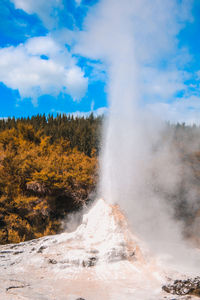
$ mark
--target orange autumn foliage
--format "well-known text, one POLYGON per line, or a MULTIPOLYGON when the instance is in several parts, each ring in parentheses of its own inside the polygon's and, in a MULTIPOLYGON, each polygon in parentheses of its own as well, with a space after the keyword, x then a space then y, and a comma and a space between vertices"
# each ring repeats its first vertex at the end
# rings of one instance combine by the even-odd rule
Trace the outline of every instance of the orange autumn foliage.
POLYGON ((61 229, 61 220, 68 212, 79 208, 87 202, 90 194, 94 190, 97 174, 97 159, 94 152, 90 157, 75 148, 71 148, 69 141, 62 138, 52 143, 49 136, 41 136, 40 131, 36 132, 32 126, 19 123, 17 127, 0 132, 0 243, 13 243, 39 237, 48 234, 54 234, 61 229))

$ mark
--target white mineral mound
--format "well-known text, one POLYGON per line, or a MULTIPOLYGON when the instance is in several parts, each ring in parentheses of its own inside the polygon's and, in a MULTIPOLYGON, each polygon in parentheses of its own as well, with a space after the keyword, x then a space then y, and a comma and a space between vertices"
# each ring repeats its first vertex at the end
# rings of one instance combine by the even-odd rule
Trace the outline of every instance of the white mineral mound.
POLYGON ((131 233, 125 217, 120 211, 118 206, 111 206, 107 204, 103 200, 99 200, 88 213, 84 215, 82 224, 73 233, 64 233, 54 236, 50 236, 18 244, 0 246, 0 299, 21 299, 74 300, 81 298, 88 300, 127 300, 140 299, 144 300, 159 299, 169 299, 173 298, 161 290, 162 284, 166 282, 166 276, 157 265, 144 244, 135 236, 131 233))

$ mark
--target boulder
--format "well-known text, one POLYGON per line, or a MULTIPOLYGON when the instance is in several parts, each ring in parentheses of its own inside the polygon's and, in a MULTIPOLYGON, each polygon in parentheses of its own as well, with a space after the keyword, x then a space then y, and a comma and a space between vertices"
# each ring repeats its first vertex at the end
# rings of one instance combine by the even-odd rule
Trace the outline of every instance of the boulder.
POLYGON ((162 288, 165 292, 182 296, 185 295, 194 295, 200 297, 200 277, 197 277, 193 279, 179 280, 175 280, 172 284, 166 285, 165 284, 162 288))

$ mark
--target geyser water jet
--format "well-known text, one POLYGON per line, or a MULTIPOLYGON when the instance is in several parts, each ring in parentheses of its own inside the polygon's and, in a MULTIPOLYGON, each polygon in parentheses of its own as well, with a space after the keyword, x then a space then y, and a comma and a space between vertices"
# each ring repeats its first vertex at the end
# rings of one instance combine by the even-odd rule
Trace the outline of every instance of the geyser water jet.
MULTIPOLYGON (((182 224, 174 219, 173 207, 165 197, 159 193, 159 189, 166 191, 175 192, 180 180, 180 165, 176 152, 171 149, 170 139, 163 142, 161 135, 164 129, 164 125, 147 111, 142 103, 144 94, 143 89, 145 85, 142 76, 146 69, 152 68, 156 57, 163 59, 162 55, 173 54, 174 42, 176 35, 181 28, 181 22, 177 16, 183 5, 178 1, 150 1, 144 0, 136 1, 102 0, 94 7, 88 15, 85 22, 85 30, 80 35, 80 42, 76 51, 93 59, 101 59, 106 67, 108 78, 107 90, 109 105, 109 112, 105 122, 102 148, 99 193, 107 202, 120 204, 127 214, 134 231, 149 244, 152 249, 160 254, 166 253, 171 255, 181 265, 187 259, 189 250, 182 237, 182 224)), ((193 258, 188 264, 194 264, 193 258)))

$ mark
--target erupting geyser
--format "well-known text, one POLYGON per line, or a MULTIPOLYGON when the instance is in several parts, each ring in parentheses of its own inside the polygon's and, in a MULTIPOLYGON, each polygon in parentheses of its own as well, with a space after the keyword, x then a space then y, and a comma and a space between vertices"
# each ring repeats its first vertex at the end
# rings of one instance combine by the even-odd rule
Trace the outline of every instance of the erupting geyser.
POLYGON ((142 103, 144 97, 142 88, 144 84, 143 72, 153 65, 155 58, 160 56, 160 64, 164 58, 157 52, 166 53, 171 51, 166 41, 174 39, 181 27, 181 21, 177 17, 177 12, 181 10, 181 4, 176 1, 164 1, 158 0, 154 2, 145 0, 127 0, 122 2, 114 0, 102 0, 92 10, 85 22, 85 31, 81 33, 79 46, 77 51, 93 59, 101 59, 107 67, 108 81, 107 88, 109 108, 104 127, 99 190, 99 195, 108 203, 118 203, 125 212, 135 233, 148 244, 152 251, 164 257, 174 258, 172 264, 178 263, 182 268, 195 265, 197 260, 192 257, 190 262, 185 263, 190 250, 183 240, 182 229, 182 224, 174 218, 174 205, 167 195, 175 193, 180 179, 181 167, 175 150, 171 148, 170 141, 161 137, 164 126, 158 119, 151 115, 142 103))
MULTIPOLYGON (((154 256, 147 248, 147 246, 130 231, 126 218, 121 212, 118 206, 105 204, 105 201, 100 199, 95 204, 88 213, 84 215, 81 225, 77 228, 75 232, 45 237, 39 239, 17 244, 0 246, 0 266, 4 271, 0 279, 0 287, 1 299, 43 299, 76 300, 80 297, 87 300, 119 300, 123 299, 130 300, 134 299, 143 300, 172 299, 165 291, 183 294, 187 291, 193 293, 198 291, 199 279, 191 280, 192 288, 190 288, 190 281, 180 281, 179 285, 171 282, 178 277, 185 280, 185 276, 169 269, 164 268, 154 256), (196 287, 195 292, 192 286, 196 287)), ((175 299, 180 299, 177 295, 175 299)))
POLYGON ((91 300, 111 299, 115 300, 120 299, 132 299, 133 294, 138 299, 145 299, 146 295, 159 295, 163 293, 158 288, 163 279, 158 276, 155 263, 151 259, 144 245, 130 231, 125 216, 120 212, 119 207, 106 204, 105 201, 100 199, 96 203, 88 213, 84 215, 82 223, 75 232, 45 237, 40 239, 14 245, 10 245, 2 246, 0 250, 1 259, 0 264, 1 268, 4 268, 4 273, 0 283, 0 290, 2 299, 41 299, 45 295, 45 299, 74 300, 81 296, 86 299, 91 300))
MULTIPOLYGON (((4 299, 60 299, 75 300, 81 296, 87 300, 129 300, 138 299, 145 300, 172 299, 164 291, 176 292, 174 285, 166 285, 163 292, 162 287, 169 279, 186 278, 187 274, 199 269, 198 255, 187 246, 182 237, 181 224, 175 221, 172 207, 160 195, 158 189, 174 191, 179 177, 179 168, 175 153, 171 154, 169 144, 161 144, 160 133, 162 129, 161 123, 151 117, 140 108, 141 92, 142 65, 151 65, 154 56, 162 49, 165 39, 158 42, 157 36, 164 36, 168 24, 175 22, 171 11, 177 12, 179 1, 170 0, 166 1, 160 0, 153 1, 145 0, 102 0, 92 9, 85 21, 85 30, 80 33, 80 41, 76 51, 93 59, 101 59, 107 68, 108 80, 107 90, 110 107, 104 127, 99 188, 99 196, 104 198, 97 201, 88 213, 83 216, 82 224, 73 232, 39 239, 14 245, 0 247, 1 265, 5 270, 4 276, 0 282, 0 289, 4 299), (149 50, 144 51, 145 40, 136 38, 140 28, 142 37, 148 40, 150 35, 153 46, 148 43, 149 50), (165 19, 157 17, 164 12, 165 19), (120 211, 119 205, 125 213, 128 219, 120 211), (3 285, 7 286, 6 292, 3 285), (168 13, 169 4, 171 9, 168 13)), ((177 31, 170 30, 165 34, 175 36, 177 31)), ((183 281, 180 288, 185 289, 183 281)), ((197 280, 193 282, 198 287, 197 280)))

